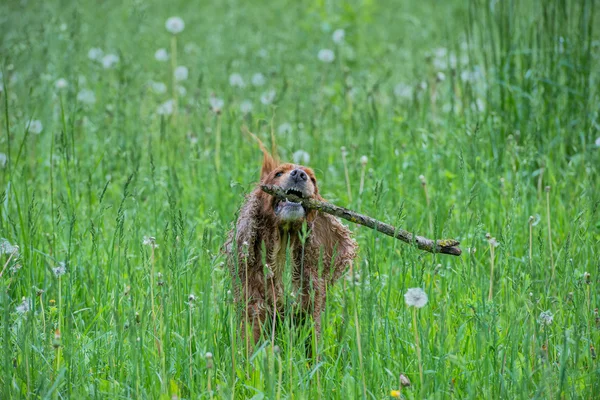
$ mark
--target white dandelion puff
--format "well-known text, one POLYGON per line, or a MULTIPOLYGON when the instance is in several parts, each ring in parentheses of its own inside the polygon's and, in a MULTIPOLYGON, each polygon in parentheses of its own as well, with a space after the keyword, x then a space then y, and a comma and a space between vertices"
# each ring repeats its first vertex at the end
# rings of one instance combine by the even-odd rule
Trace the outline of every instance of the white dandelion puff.
POLYGON ((183 97, 184 96, 187 94, 187 89, 183 86, 179 85, 178 87, 177 85, 177 90, 179 95, 183 97))
POLYGON ((262 104, 266 105, 270 105, 275 99, 276 93, 276 91, 272 89, 267 91, 262 94, 260 99, 262 104))
POLYGON ((43 124, 38 120, 30 120, 27 125, 27 129, 30 133, 37 134, 41 133, 43 129, 43 124))
POLYGON ((159 105, 156 110, 157 114, 162 115, 167 115, 167 116, 172 114, 174 110, 174 104, 175 106, 174 100, 170 99, 159 105))
POLYGON ((152 236, 144 236, 143 238, 142 245, 152 247, 155 248, 159 246, 156 243, 156 238, 152 236))
MULTIPOLYGON (((0 153, 0 166, 1 168, 5 168, 7 161, 7 155, 4 153, 0 153)), ((1 254, 1 249, 0 252, 1 254)), ((0 245, 1 247, 1 243, 0 245)))
POLYGON ((66 79, 62 78, 59 78, 55 83, 55 88, 60 90, 68 87, 68 83, 66 79))
POLYGON ((177 34, 183 31, 185 27, 185 24, 183 20, 179 17, 174 16, 167 19, 166 24, 165 22, 165 27, 167 31, 173 34, 177 34))
POLYGON ((266 80, 263 74, 261 73, 256 73, 252 76, 251 81, 254 86, 263 86, 266 82, 266 80))
POLYGON ((229 84, 233 87, 243 88, 245 87, 245 83, 243 78, 242 77, 239 73, 234 73, 229 76, 229 84))
MULTIPOLYGON (((9 255, 14 253, 18 253, 18 251, 19 247, 16 245, 12 245, 8 240, 4 238, 0 238, 0 255, 5 254, 9 255)), ((0 164, 2 163, 0 159, 0 164)))
POLYGON ((96 98, 95 94, 92 90, 86 89, 82 89, 77 95, 77 100, 82 103, 88 105, 92 105, 96 102, 96 98))
POLYGON ((598 137, 595 141, 595 143, 596 147, 600 147, 600 137, 598 137))
POLYGON ((409 85, 402 83, 398 83, 400 84, 395 85, 393 91, 395 97, 400 98, 408 99, 412 99, 413 95, 413 88, 409 85))
POLYGON ((253 111, 253 105, 251 101, 249 100, 245 100, 240 103, 240 110, 243 114, 247 114, 253 111))
POLYGON ((419 288, 410 288, 403 297, 405 297, 405 301, 408 306, 413 306, 417 308, 422 308, 427 304, 428 300, 427 295, 423 289, 419 288))
POLYGON ((280 124, 278 128, 278 134, 283 135, 292 133, 292 125, 289 123, 285 122, 285 123, 280 124))
POLYGON ((306 151, 302 150, 298 150, 293 153, 292 158, 295 164, 299 164, 306 165, 310 163, 310 156, 306 151))
POLYGON ((16 308, 16 311, 20 314, 24 314, 28 312, 30 309, 31 308, 29 299, 23 296, 22 301, 16 308))
POLYGON ((188 68, 184 66, 179 66, 175 69, 174 74, 174 76, 177 81, 182 81, 187 79, 189 74, 188 68))
POLYGON ((345 36, 345 30, 343 29, 337 29, 333 32, 332 37, 333 41, 337 44, 344 42, 345 36))
POLYGON ((102 59, 102 64, 105 69, 110 69, 119 62, 119 58, 117 55, 113 54, 106 54, 102 59))
POLYGON ((157 49, 154 55, 154 58, 158 61, 162 62, 167 61, 169 60, 169 56, 167 50, 163 48, 157 49))
POLYGON ((361 156, 360 161, 361 165, 366 165, 368 162, 368 157, 366 155, 362 155, 364 156, 361 156))
POLYGON ((65 274, 66 272, 66 264, 63 262, 59 262, 58 266, 54 268, 52 268, 52 272, 54 273, 55 277, 59 277, 65 274))
POLYGON ((335 55, 333 51, 329 49, 321 49, 318 53, 318 59, 322 62, 326 63, 330 63, 334 61, 335 59, 335 55))
POLYGON ((212 94, 209 98, 209 102, 211 110, 216 113, 220 113, 224 105, 224 100, 218 97, 214 94, 212 94))
POLYGON ((100 61, 102 58, 104 54, 102 49, 98 48, 91 48, 88 52, 88 58, 95 61, 100 61))
POLYGON ((155 93, 160 94, 166 93, 167 89, 167 87, 165 83, 161 82, 156 82, 152 81, 151 84, 152 89, 155 93))
POLYGON ((549 325, 553 323, 554 317, 551 311, 547 310, 549 311, 542 311, 539 316, 538 321, 540 323, 545 325, 549 325))

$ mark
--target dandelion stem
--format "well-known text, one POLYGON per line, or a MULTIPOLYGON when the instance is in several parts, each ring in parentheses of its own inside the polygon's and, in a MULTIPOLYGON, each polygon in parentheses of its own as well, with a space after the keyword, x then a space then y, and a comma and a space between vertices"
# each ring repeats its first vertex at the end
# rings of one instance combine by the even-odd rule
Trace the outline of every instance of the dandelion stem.
POLYGON ((359 190, 359 195, 362 195, 364 187, 364 182, 366 167, 366 163, 363 163, 361 170, 361 174, 359 190))
POLYGON ((413 306, 413 328, 415 339, 415 343, 417 355, 419 371, 420 381, 420 390, 423 394, 424 379, 423 374, 423 367, 422 360, 420 343, 417 325, 417 308, 413 306))
POLYGON ((545 190, 546 192, 547 213, 548 235, 549 247, 551 262, 551 278, 550 282, 553 282, 555 273, 555 265, 554 261, 552 241, 551 228, 550 203, 550 186, 546 186, 545 190))
POLYGON ((346 183, 348 196, 349 201, 352 202, 352 198, 350 182, 348 169, 347 167, 346 150, 343 146, 341 150, 344 169, 346 183))
POLYGON ((177 117, 178 111, 178 98, 177 87, 176 82, 175 71, 177 67, 177 38, 175 34, 171 38, 171 71, 172 89, 172 93, 174 105, 173 110, 173 115, 177 117))
POLYGON ((220 159, 221 137, 221 118, 220 113, 217 117, 216 137, 215 144, 215 165, 217 173, 221 172, 220 171, 220 159))
POLYGON ((493 285, 494 269, 495 253, 495 249, 494 244, 493 245, 490 241, 490 275, 489 288, 488 301, 492 301, 493 297, 493 285))

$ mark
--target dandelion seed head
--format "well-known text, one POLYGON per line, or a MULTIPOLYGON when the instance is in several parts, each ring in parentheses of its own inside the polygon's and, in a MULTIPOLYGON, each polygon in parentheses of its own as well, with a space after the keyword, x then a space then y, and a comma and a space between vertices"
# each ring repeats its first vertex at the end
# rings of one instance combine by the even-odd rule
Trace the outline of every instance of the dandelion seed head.
POLYGON ((205 354, 205 358, 207 359, 211 359, 213 358, 213 354, 210 352, 206 352, 205 354))
MULTIPOLYGON (((0 166, 1 168, 5 168, 7 161, 7 155, 4 153, 0 153, 0 166)), ((1 254, 1 249, 0 252, 1 254)), ((1 243, 0 245, 1 247, 1 243)))
POLYGON ((553 323, 554 316, 553 315, 551 311, 547 310, 548 311, 542 311, 539 316, 538 319, 539 322, 544 325, 549 325, 553 323))
POLYGON ((321 49, 318 53, 318 58, 321 62, 328 63, 332 63, 335 59, 335 55, 333 51, 329 49, 321 49))
POLYGON ((156 238, 152 236, 144 236, 143 239, 142 243, 144 246, 157 247, 156 240, 156 238))
POLYGON ((167 89, 167 87, 165 83, 161 82, 151 82, 151 87, 154 92, 158 94, 161 94, 166 93, 167 89))
POLYGON ((343 29, 337 29, 333 32, 332 36, 332 40, 337 44, 339 44, 343 42, 345 38, 345 30, 343 29))
POLYGON ((157 61, 164 62, 169 60, 169 56, 167 50, 163 48, 161 48, 155 51, 154 57, 157 61))
POLYGON ((88 52, 88 58, 91 60, 97 61, 101 61, 102 58, 104 54, 102 49, 98 48, 91 48, 88 52))
POLYGON ((267 91, 262 94, 260 99, 262 104, 266 105, 270 105, 275 99, 276 94, 275 90, 272 89, 267 91))
POLYGON ((177 86, 177 91, 179 95, 179 96, 184 97, 187 93, 187 91, 185 87, 180 85, 177 86))
POLYGON ((62 78, 59 78, 55 83, 55 88, 60 90, 65 88, 68 87, 68 83, 66 79, 62 78))
POLYGON ((413 95, 413 88, 409 85, 403 83, 399 83, 394 87, 393 92, 395 97, 399 98, 408 99, 412 99, 413 95))
POLYGON ((411 386, 411 383, 409 379, 405 374, 401 373, 399 377, 400 382, 402 386, 407 387, 411 386))
POLYGON ((187 79, 189 74, 188 68, 184 66, 179 66, 175 68, 174 72, 174 76, 177 82, 178 81, 182 81, 187 79))
MULTIPOLYGON (((19 247, 16 245, 11 244, 8 240, 4 238, 0 238, 0 255, 4 254, 8 255, 13 254, 13 253, 18 254, 19 247)), ((0 164, 2 164, 1 161, 0 159, 0 164)), ((5 153, 0 153, 3 154, 5 153)))
POLYGON ((108 54, 103 57, 101 61, 104 68, 106 69, 110 69, 119 62, 119 58, 117 55, 113 54, 108 54))
POLYGON ((278 131, 278 134, 283 135, 292 133, 293 129, 292 130, 292 125, 289 123, 285 122, 285 123, 280 124, 277 131, 278 131))
POLYGON ((427 294, 420 288, 410 288, 403 297, 405 297, 405 301, 408 306, 413 306, 417 308, 422 308, 427 304, 428 300, 427 294))
POLYGON ((165 115, 167 116, 173 114, 174 109, 175 105, 174 100, 171 99, 166 101, 158 106, 156 111, 158 115, 165 115))
POLYGON ((194 294, 190 294, 188 297, 188 302, 192 303, 196 301, 196 296, 194 294))
POLYGON ((245 83, 243 77, 238 73, 234 73, 229 76, 229 82, 230 86, 239 88, 243 88, 245 87, 245 83))
POLYGON ((596 147, 600 147, 600 137, 598 137, 595 141, 595 143, 596 147))
POLYGON ((360 161, 361 165, 365 166, 368 162, 368 157, 366 155, 362 155, 364 156, 361 156, 360 161))
POLYGON ((16 307, 16 311, 20 314, 24 314, 28 312, 30 309, 30 301, 28 298, 24 297, 22 297, 22 302, 16 307))
POLYGON ((253 111, 253 105, 251 101, 249 100, 245 100, 240 103, 240 110, 243 114, 247 114, 253 111))
POLYGON ((263 86, 266 82, 265 76, 261 73, 255 73, 252 77, 251 79, 252 85, 257 86, 263 86))
POLYGON ((298 150, 293 153, 292 158, 295 164, 297 164, 306 165, 310 163, 310 156, 306 151, 302 150, 298 150))
POLYGON ((57 267, 53 268, 52 269, 53 274, 54 272, 55 277, 59 277, 65 274, 66 272, 66 265, 63 261, 59 262, 57 267))
POLYGON ((209 98, 209 102, 211 110, 216 113, 220 113, 224 105, 224 100, 218 97, 213 93, 209 98))
POLYGON ((167 31, 173 34, 177 34, 182 32, 185 28, 185 24, 183 20, 179 17, 175 16, 168 18, 165 24, 165 29, 166 27, 167 31))
POLYGON ((43 124, 38 120, 30 120, 27 125, 27 128, 30 133, 37 134, 41 133, 43 129, 43 124))
POLYGON ((95 104, 96 100, 96 98, 95 94, 92 90, 86 89, 82 89, 77 95, 77 100, 82 103, 87 105, 91 105, 95 104))

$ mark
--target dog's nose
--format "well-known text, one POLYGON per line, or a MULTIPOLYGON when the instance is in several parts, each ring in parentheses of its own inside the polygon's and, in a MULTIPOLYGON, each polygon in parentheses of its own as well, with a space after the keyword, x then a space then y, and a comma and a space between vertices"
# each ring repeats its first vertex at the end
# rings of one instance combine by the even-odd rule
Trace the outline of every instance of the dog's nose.
POLYGON ((293 169, 290 174, 291 176, 296 182, 301 181, 307 181, 308 177, 306 173, 303 170, 299 169, 293 169))

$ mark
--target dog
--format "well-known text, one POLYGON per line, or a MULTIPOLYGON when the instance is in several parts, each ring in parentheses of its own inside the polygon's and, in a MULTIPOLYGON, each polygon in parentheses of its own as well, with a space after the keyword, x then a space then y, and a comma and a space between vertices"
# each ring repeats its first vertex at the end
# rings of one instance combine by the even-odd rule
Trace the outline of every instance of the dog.
POLYGON ((316 339, 319 340, 321 333, 321 314, 325 307, 328 288, 350 267, 357 254, 358 245, 351 235, 351 231, 335 217, 325 213, 305 208, 299 203, 278 199, 262 191, 260 184, 279 185, 288 195, 292 193, 300 197, 322 200, 313 170, 305 166, 288 163, 281 163, 274 158, 259 140, 263 158, 259 184, 246 198, 234 227, 229 233, 225 248, 228 266, 233 280, 234 300, 242 313, 241 334, 248 341, 247 332, 251 334, 255 345, 260 340, 262 328, 268 318, 273 321, 273 337, 275 320, 285 314, 286 294, 295 299, 294 315, 298 314, 301 320, 312 317, 316 339), (286 276, 291 285, 286 293, 286 276), (288 269, 288 276, 285 271, 286 265, 288 269))

